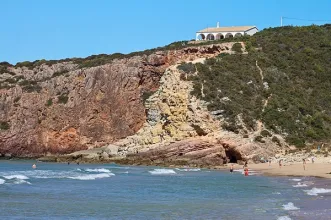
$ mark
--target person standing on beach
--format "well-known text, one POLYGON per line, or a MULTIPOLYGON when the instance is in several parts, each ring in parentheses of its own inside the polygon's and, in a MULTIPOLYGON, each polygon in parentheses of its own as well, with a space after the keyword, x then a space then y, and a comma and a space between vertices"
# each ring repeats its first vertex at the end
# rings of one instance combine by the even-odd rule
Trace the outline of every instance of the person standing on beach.
POLYGON ((282 164, 282 159, 280 159, 279 162, 279 168, 281 168, 282 164))
POLYGON ((233 173, 234 167, 233 169, 233 164, 231 164, 230 169, 230 173, 233 173))
POLYGON ((268 160, 269 166, 270 168, 271 165, 271 159, 268 160))
POLYGON ((303 159, 303 167, 305 171, 306 160, 304 159, 303 159))
POLYGON ((314 155, 311 159, 312 161, 313 164, 315 160, 315 159, 314 155))

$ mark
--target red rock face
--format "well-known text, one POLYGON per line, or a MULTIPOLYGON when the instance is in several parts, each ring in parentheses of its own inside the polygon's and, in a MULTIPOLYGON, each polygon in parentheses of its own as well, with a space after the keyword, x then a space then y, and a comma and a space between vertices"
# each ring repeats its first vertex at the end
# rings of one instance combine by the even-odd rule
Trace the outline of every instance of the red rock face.
POLYGON ((0 130, 0 154, 10 154, 14 156, 39 156, 49 154, 63 154, 111 143, 127 136, 132 135, 141 128, 145 120, 145 110, 142 97, 145 92, 155 91, 159 85, 159 80, 167 67, 177 62, 211 55, 227 49, 223 46, 215 45, 214 46, 194 47, 184 49, 177 51, 160 52, 147 56, 138 56, 127 59, 115 60, 110 64, 89 68, 79 69, 73 63, 63 63, 50 66, 43 64, 31 70, 24 67, 10 70, 18 76, 22 76, 28 81, 35 81, 41 87, 41 91, 30 91, 22 90, 23 86, 18 84, 14 87, 9 89, 0 89, 0 122, 8 122, 9 130, 0 130), (63 69, 70 70, 67 74, 54 77, 54 73, 63 69))

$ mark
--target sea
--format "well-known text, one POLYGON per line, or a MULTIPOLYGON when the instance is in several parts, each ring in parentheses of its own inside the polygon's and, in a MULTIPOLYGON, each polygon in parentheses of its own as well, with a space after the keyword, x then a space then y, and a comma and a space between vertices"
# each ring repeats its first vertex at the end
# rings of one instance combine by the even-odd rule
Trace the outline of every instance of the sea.
POLYGON ((326 220, 331 218, 331 182, 327 179, 308 177, 275 177, 265 176, 257 172, 251 172, 249 176, 244 176, 241 169, 234 172, 193 168, 172 168, 141 166, 124 166, 113 164, 85 164, 47 163, 25 160, 2 160, 0 164, 0 219, 144 219, 222 219, 227 220, 242 219, 246 220, 273 219, 279 220, 300 219, 321 219, 326 220), (32 169, 33 162, 37 165, 37 169, 32 169))

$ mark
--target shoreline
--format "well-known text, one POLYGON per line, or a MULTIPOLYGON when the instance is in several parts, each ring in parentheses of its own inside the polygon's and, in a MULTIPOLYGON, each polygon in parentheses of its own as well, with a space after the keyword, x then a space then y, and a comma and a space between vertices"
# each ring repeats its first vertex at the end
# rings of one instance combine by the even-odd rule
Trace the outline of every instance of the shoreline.
MULTIPOLYGON (((304 177, 311 177, 324 178, 331 179, 331 163, 319 162, 311 163, 307 163, 305 171, 303 168, 303 164, 298 162, 291 163, 284 163, 280 169, 278 163, 271 163, 270 167, 268 163, 248 164, 249 170, 257 171, 263 175, 270 176, 289 176, 293 177, 297 176, 304 177)), ((171 168, 202 168, 214 170, 229 170, 231 163, 222 165, 183 164, 183 165, 176 164, 162 163, 147 163, 135 161, 125 160, 125 158, 118 159, 100 160, 45 160, 45 158, 27 158, 13 157, 11 158, 0 158, 0 160, 35 160, 39 162, 67 163, 68 162, 72 163, 89 164, 109 164, 114 163, 119 165, 142 166, 157 166, 171 168)), ((235 169, 242 169, 243 165, 237 164, 233 164, 235 169)))

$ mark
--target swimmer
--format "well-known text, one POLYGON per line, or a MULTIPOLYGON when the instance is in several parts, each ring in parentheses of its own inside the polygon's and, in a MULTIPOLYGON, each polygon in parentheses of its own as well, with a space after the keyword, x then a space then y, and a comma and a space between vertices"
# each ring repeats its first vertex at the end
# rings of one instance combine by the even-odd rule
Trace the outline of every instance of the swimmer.
POLYGON ((248 170, 247 166, 244 170, 244 175, 247 176, 248 176, 249 173, 248 170))
POLYGON ((34 169, 36 169, 36 164, 33 164, 32 167, 34 169))
POLYGON ((231 165, 230 169, 230 173, 233 173, 234 167, 233 169, 233 165, 231 165))

